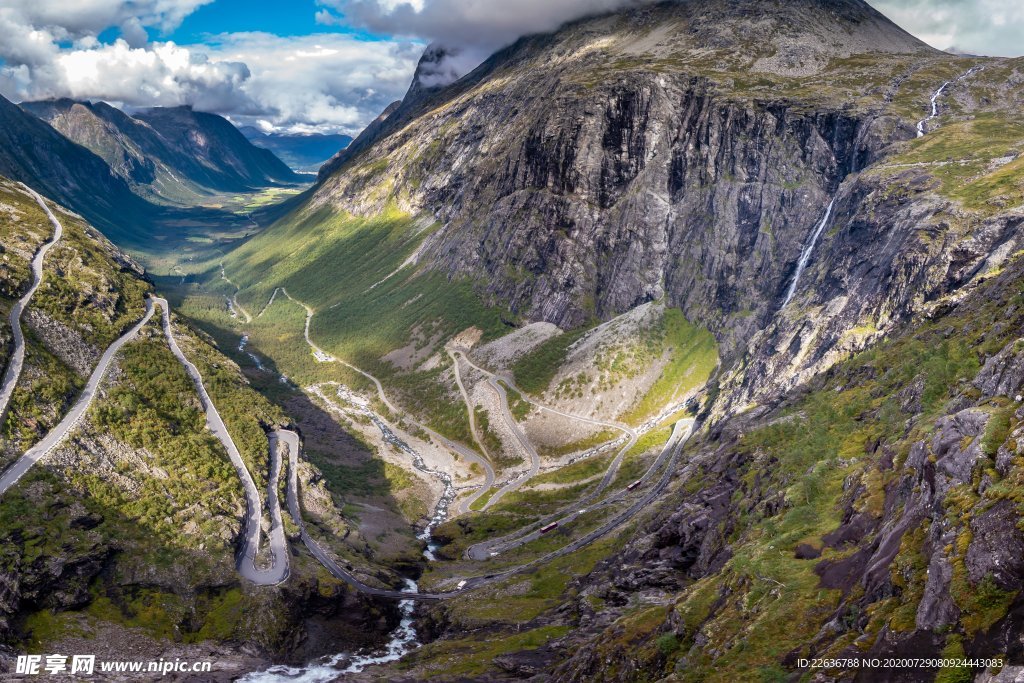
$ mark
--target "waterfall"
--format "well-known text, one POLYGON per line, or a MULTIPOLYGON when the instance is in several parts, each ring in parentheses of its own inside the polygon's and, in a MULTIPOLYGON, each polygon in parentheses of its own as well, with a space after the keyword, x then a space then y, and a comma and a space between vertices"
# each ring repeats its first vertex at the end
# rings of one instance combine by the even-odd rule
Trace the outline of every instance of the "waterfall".
POLYGON ((947 81, 931 96, 931 114, 917 124, 917 138, 923 137, 927 131, 927 123, 938 116, 938 100, 943 94, 946 88, 955 82, 958 83, 968 78, 978 72, 985 68, 979 65, 971 68, 953 81, 947 81))
POLYGON ((822 233, 829 222, 834 207, 835 197, 829 204, 824 216, 813 232, 811 238, 805 246, 798 262, 796 271, 782 306, 784 308, 792 299, 795 294, 800 278, 806 268, 814 248, 822 233))
POLYGON ((926 123, 938 116, 938 99, 943 93, 946 88, 950 85, 951 81, 947 81, 931 96, 931 114, 917 123, 917 137, 923 137, 926 132, 926 123))

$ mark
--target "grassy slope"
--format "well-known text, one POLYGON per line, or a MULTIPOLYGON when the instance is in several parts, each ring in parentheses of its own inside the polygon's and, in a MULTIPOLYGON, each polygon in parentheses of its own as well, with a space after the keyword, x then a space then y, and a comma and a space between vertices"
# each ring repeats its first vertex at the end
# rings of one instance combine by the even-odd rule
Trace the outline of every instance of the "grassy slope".
MULTIPOLYGON (((954 315, 923 323, 920 327, 844 362, 771 423, 745 431, 727 451, 738 456, 735 474, 742 482, 737 505, 747 511, 734 516, 727 540, 733 552, 725 567, 689 585, 669 607, 630 607, 590 645, 606 665, 602 681, 640 669, 653 679, 672 674, 685 681, 783 680, 788 672, 777 663, 790 651, 804 652, 841 600, 841 591, 822 588, 815 568, 820 560, 797 559, 793 552, 799 543, 824 549, 822 559, 846 558, 853 550, 824 547, 822 537, 838 527, 852 491, 854 509, 880 515, 886 487, 900 470, 880 467, 874 444, 881 443, 900 463, 915 440, 927 439, 951 398, 978 396, 965 382, 978 373, 982 360, 1012 340, 1018 328, 1016 321, 994 332, 988 322, 1005 310, 1024 311, 1024 288, 1018 278, 1009 301, 994 294, 982 307, 963 306, 954 315), (922 381, 920 408, 906 412, 900 392, 922 381), (780 491, 786 504, 768 507, 757 502, 780 491), (850 481, 861 482, 863 490, 843 485, 850 481)), ((954 556, 953 598, 962 614, 946 639, 948 653, 962 652, 962 643, 997 622, 1006 612, 1014 596, 985 581, 975 586, 967 578, 963 562, 966 522, 998 500, 1024 501, 1020 462, 1002 479, 987 460, 979 465, 984 475, 956 489, 947 500, 946 518, 961 527, 954 556)), ((866 632, 870 643, 883 626, 899 632, 912 628, 927 565, 920 558, 927 523, 907 534, 891 570, 897 593, 871 605, 865 625, 837 638, 829 654, 833 654, 866 632)), ((554 614, 573 594, 556 591, 537 601, 533 590, 514 590, 496 588, 503 598, 500 612, 487 608, 484 600, 450 603, 448 619, 472 627, 482 621, 507 634, 562 622, 554 614), (503 624, 521 625, 510 632, 503 624)), ((457 671, 480 672, 490 668, 494 654, 473 637, 439 641, 419 651, 411 660, 425 671, 452 664, 454 653, 461 653, 457 671)), ((980 440, 990 459, 1017 426, 1013 406, 1000 398, 980 406, 994 416, 980 440)), ((485 533, 500 532, 506 525, 506 511, 482 514, 472 526, 448 527, 458 550, 485 533)), ((714 485, 721 477, 715 463, 684 484, 681 495, 714 485)), ((607 558, 614 547, 595 548, 584 557, 607 558)), ((542 643, 517 644, 513 651, 534 649, 542 643)), ((488 630, 488 642, 504 642, 503 637, 488 630)), ((596 610, 602 606, 596 595, 588 598, 596 610)))
MULTIPOLYGON (((85 222, 53 208, 64 228, 62 240, 50 249, 44 261, 43 279, 27 310, 37 311, 64 327, 73 336, 98 354, 142 315, 147 284, 125 267, 119 254, 85 222)), ((84 385, 84 378, 47 347, 48 340, 38 338, 28 325, 28 315, 22 315, 22 328, 26 335, 26 359, 22 374, 12 396, 9 412, 1 428, 7 459, 15 457, 33 444, 57 423, 84 385)), ((28 288, 30 280, 29 261, 40 246, 53 235, 53 226, 33 198, 5 179, 0 179, 0 205, 8 208, 0 212, 0 243, 4 251, 3 265, 0 269, 0 285, 5 311, 28 288)), ((4 336, 9 339, 6 317, 3 323, 4 336)), ((11 347, 5 344, 4 362, 11 347)))
MULTIPOLYGON (((59 557, 103 549, 107 571, 87 585, 89 597, 81 609, 53 613, 48 609, 27 614, 20 626, 22 637, 36 645, 76 633, 85 625, 106 621, 141 629, 153 637, 188 643, 209 639, 219 640, 246 639, 272 646, 279 625, 270 613, 259 622, 243 618, 242 605, 252 603, 239 588, 234 565, 234 540, 239 532, 244 504, 240 483, 220 443, 208 433, 192 382, 168 348, 160 327, 154 321, 118 357, 118 371, 109 377, 103 397, 93 405, 75 440, 62 447, 71 459, 59 455, 51 466, 36 468, 0 502, 0 518, 20 520, 3 527, 9 540, 7 561, 24 568, 40 551, 59 557), (65 521, 71 507, 81 505, 101 523, 80 533, 65 521)), ((179 326, 179 342, 203 373, 206 384, 259 486, 264 486, 267 465, 266 438, 260 425, 281 422, 283 415, 249 387, 226 358, 179 326)))
POLYGON ((706 384, 718 364, 717 344, 710 332, 691 323, 676 309, 667 309, 664 317, 656 331, 658 340, 657 349, 663 354, 668 354, 670 360, 653 386, 638 402, 619 418, 628 423, 638 423, 658 413, 673 403, 678 401, 689 392, 700 388, 706 384))
MULTIPOLYGON (((374 219, 358 219, 324 208, 308 213, 304 210, 287 217, 233 252, 224 262, 230 278, 243 289, 239 300, 254 314, 260 312, 278 286, 316 311, 310 335, 319 346, 382 377, 403 404, 445 434, 470 443, 467 417, 454 392, 437 381, 447 362, 431 371, 401 373, 381 356, 409 344, 421 348, 442 341, 473 325, 483 330, 485 339, 493 339, 506 329, 504 312, 481 303, 469 281, 448 281, 444 276, 410 267, 394 273, 436 227, 393 211, 374 219)), ((249 326, 255 347, 271 358, 280 371, 302 384, 331 379, 359 387, 366 381, 334 364, 316 364, 301 338, 304 312, 279 295, 265 315, 249 326)), ((206 310, 199 316, 205 328, 217 337, 225 329, 239 329, 213 301, 195 307, 187 298, 183 309, 192 316, 198 307, 206 310)))
MULTIPOLYGON (((236 475, 219 443, 206 430, 192 384, 170 352, 156 323, 149 324, 141 338, 125 347, 100 396, 75 434, 45 464, 37 466, 0 500, 1 565, 20 580, 21 612, 0 614, 0 624, 17 628, 3 637, 38 644, 77 631, 98 619, 142 627, 152 635, 183 640, 242 637, 264 642, 273 637, 273 619, 263 626, 241 621, 233 545, 244 504, 236 475), (52 575, 43 558, 58 559, 81 569, 52 575), (70 596, 85 609, 65 612, 70 596)), ((147 286, 91 228, 74 216, 58 213, 64 227, 63 240, 46 255, 44 281, 30 306, 61 324, 98 353, 141 315, 147 286)), ((39 338, 28 329, 26 363, 4 427, 8 450, 16 456, 53 426, 76 396, 84 380, 55 354, 49 345, 63 340, 39 338)), ((266 476, 266 440, 258 423, 280 421, 282 415, 249 388, 227 360, 179 325, 181 345, 205 374, 208 386, 258 481, 266 476)), ((0 220, 0 236, 6 255, 0 277, 5 306, 27 286, 28 258, 53 230, 35 201, 0 181, 0 220)))
MULTIPOLYGON (((600 390, 607 390, 621 381, 631 379, 662 358, 669 359, 659 378, 637 402, 617 417, 626 423, 637 424, 658 413, 690 392, 705 385, 718 363, 717 345, 712 333, 692 323, 677 309, 667 309, 654 325, 641 331, 625 343, 599 350, 594 360, 600 390)), ((510 368, 518 385, 527 392, 539 395, 549 390, 552 382, 569 355, 570 347, 587 333, 584 329, 552 337, 518 359, 510 368)), ((564 380, 554 389, 556 396, 582 398, 585 385, 592 380, 588 372, 564 380)), ((591 439, 577 444, 568 444, 551 452, 556 454, 585 448, 595 444, 591 439)))
POLYGON ((375 219, 357 219, 324 209, 308 215, 299 214, 276 225, 233 252, 225 262, 231 278, 245 290, 242 300, 258 311, 277 286, 285 286, 290 294, 318 311, 311 330, 315 341, 327 350, 356 363, 380 368, 382 355, 404 345, 418 325, 449 335, 476 324, 492 337, 503 328, 498 310, 485 308, 474 295, 469 282, 449 282, 435 273, 418 273, 411 266, 374 288, 369 289, 397 269, 434 227, 419 227, 411 218, 393 211, 375 219))
MULTIPOLYGON (((962 310, 952 317, 936 320, 841 364, 831 376, 787 411, 788 419, 750 431, 733 447, 741 458, 744 499, 758 500, 759 492, 783 491, 786 503, 780 512, 767 513, 758 505, 739 518, 728 540, 734 552, 723 570, 701 579, 679 595, 674 609, 678 638, 666 648, 651 647, 658 635, 666 633, 665 614, 641 627, 627 627, 626 646, 636 648, 636 656, 669 673, 686 653, 686 664, 675 671, 682 681, 727 681, 756 675, 771 681, 786 674, 776 663, 787 653, 807 647, 840 600, 840 591, 821 589, 815 567, 819 561, 796 559, 793 550, 802 543, 822 548, 822 536, 838 527, 847 495, 844 482, 855 479, 866 487, 854 502, 855 510, 881 515, 885 488, 896 472, 879 466, 872 445, 881 442, 901 462, 913 441, 926 438, 951 397, 972 395, 963 382, 978 373, 982 359, 1012 339, 1012 333, 992 331, 987 322, 1008 304, 994 299, 979 310, 962 310), (920 411, 907 413, 901 405, 900 391, 923 379, 920 411), (694 645, 698 633, 715 634, 715 652, 694 645), (780 632, 779 623, 790 624, 780 632)), ((913 627, 925 567, 918 559, 926 526, 907 535, 892 569, 897 595, 872 605, 867 625, 838 639, 833 654, 861 633, 876 634, 884 625, 899 632, 913 627)), ((972 586, 964 574, 962 551, 955 551, 953 597, 963 614, 947 640, 951 646, 996 622, 1005 613, 1012 597, 991 586, 972 586)), ((978 495, 979 478, 961 494, 951 496, 949 515, 961 525, 999 499, 1024 500, 1018 473, 978 495)), ((1013 425, 999 400, 982 407, 1004 417, 984 437, 992 454, 1005 440, 1013 425)), ((686 485, 692 491, 713 483, 717 475, 711 470, 686 485)), ((825 560, 845 557, 852 551, 823 548, 825 560)), ((1010 307, 1024 305, 1024 293, 1018 282, 1010 307)), ((984 462, 985 476, 999 478, 984 462)), ((602 647, 612 643, 603 636, 602 647)))

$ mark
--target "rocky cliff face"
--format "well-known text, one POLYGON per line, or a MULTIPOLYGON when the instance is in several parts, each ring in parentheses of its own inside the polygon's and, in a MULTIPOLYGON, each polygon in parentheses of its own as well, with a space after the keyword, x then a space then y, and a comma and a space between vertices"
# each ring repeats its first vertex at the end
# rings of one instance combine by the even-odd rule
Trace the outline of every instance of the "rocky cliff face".
MULTIPOLYGON (((597 595, 620 607, 586 621, 586 600, 577 602, 578 616, 595 637, 588 647, 568 646, 568 662, 551 668, 553 679, 633 680, 637 671, 673 670, 684 680, 699 680, 718 666, 794 670, 800 657, 987 656, 1000 652, 1011 665, 1024 663, 1021 635, 1022 532, 1019 527, 1020 440, 1024 415, 1019 399, 1024 377, 1020 332, 1022 263, 1018 257, 1000 274, 924 325, 843 364, 777 409, 730 420, 693 451, 679 474, 677 488, 639 537, 578 586, 583 594, 597 595), (632 631, 620 617, 636 608, 638 595, 647 604, 667 605, 645 632, 632 631), (813 442, 817 461, 808 472, 793 466, 801 450, 813 442), (826 437, 816 405, 826 405, 836 432, 826 437), (806 486, 824 464, 839 471, 806 486), (643 649, 659 636, 672 647, 643 649), (788 629, 777 628, 782 613, 792 620, 788 629), (825 519, 799 518, 813 508, 825 519), (635 643, 636 648, 621 648, 622 638, 635 643)), ((932 680, 935 671, 861 673, 857 680, 932 680)))
MULTIPOLYGON (((420 263, 479 281, 482 295, 503 301, 524 317, 572 327, 615 315, 661 297, 716 334, 727 366, 744 356, 752 336, 774 320, 810 235, 841 186, 852 190, 838 200, 837 214, 854 215, 872 190, 853 176, 883 158, 893 143, 914 136, 913 124, 897 103, 930 82, 922 72, 956 70, 948 56, 934 53, 857 2, 804 4, 761 11, 741 2, 712 7, 678 2, 580 22, 552 35, 525 39, 495 56, 460 82, 431 93, 415 86, 404 104, 326 168, 312 202, 362 214, 376 214, 392 200, 409 212, 432 212, 445 226, 429 243, 420 263), (847 32, 842 40, 826 37, 825 27, 839 25, 847 32)), ((824 302, 867 285, 863 272, 827 282, 817 291, 824 302)), ((900 312, 912 306, 907 283, 875 282, 896 300, 883 304, 900 312)), ((872 217, 849 237, 852 245, 890 220, 866 206, 872 217)), ((869 256, 856 248, 837 269, 869 256)), ((799 358, 790 376, 814 371, 799 358)), ((909 245, 902 240, 890 246, 890 259, 909 245)), ((844 312, 844 322, 865 316, 859 310, 844 312)), ((790 357, 759 363, 794 364, 790 357)))
MULTIPOLYGON (((987 667, 885 669, 807 668, 800 659, 912 657, 1003 657, 1006 664, 997 680, 1013 680, 1024 666, 1021 505, 1024 369, 1024 295, 1024 259, 1018 254, 997 274, 968 287, 961 300, 939 309, 927 323, 911 325, 786 395, 776 405, 725 418, 687 445, 666 495, 618 539, 618 549, 568 586, 556 606, 519 623, 495 625, 488 642, 516 639, 516 633, 547 629, 559 635, 484 661, 494 680, 568 681, 677 680, 681 681, 782 680, 806 675, 822 681, 906 681, 969 680, 987 667)), ((454 643, 465 647, 467 605, 442 604, 425 619, 435 643, 405 665, 411 681, 436 672, 454 643)))
POLYGON ((189 107, 147 109, 135 113, 134 117, 152 127, 168 145, 184 158, 192 158, 192 165, 186 169, 195 169, 192 180, 207 187, 230 190, 251 188, 279 182, 293 182, 299 179, 296 174, 270 151, 251 144, 240 131, 224 118, 215 114, 194 111, 189 107))

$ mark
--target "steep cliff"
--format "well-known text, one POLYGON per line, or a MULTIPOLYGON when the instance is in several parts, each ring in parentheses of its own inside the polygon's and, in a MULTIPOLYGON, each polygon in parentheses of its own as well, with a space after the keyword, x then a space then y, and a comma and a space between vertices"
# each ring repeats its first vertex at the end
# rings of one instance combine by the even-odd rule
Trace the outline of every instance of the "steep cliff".
MULTIPOLYGON (((806 240, 845 178, 881 159, 893 142, 913 137, 916 99, 958 66, 951 57, 930 50, 858 2, 808 2, 769 7, 740 2, 719 4, 669 3, 579 22, 550 35, 527 38, 494 56, 463 80, 445 88, 412 88, 406 102, 327 167, 309 204, 366 215, 379 214, 390 201, 409 213, 431 213, 443 224, 418 261, 426 267, 475 279, 484 298, 496 298, 526 318, 572 327, 612 316, 661 297, 718 336, 727 365, 741 356, 749 339, 772 319, 790 284, 806 240)), ((855 210, 850 200, 839 211, 855 210)))
POLYGON ((49 197, 75 208, 97 225, 115 234, 134 221, 151 217, 155 207, 133 193, 126 182, 92 151, 66 138, 52 127, 0 96, 0 171, 5 177, 24 182, 49 197))
MULTIPOLYGON (((482 298, 500 301, 522 317, 576 328, 662 297, 719 338, 725 368, 742 373, 724 378, 733 408, 796 384, 968 280, 998 246, 1010 254, 1018 223, 1011 214, 963 208, 936 190, 943 171, 934 157, 917 164, 916 121, 926 115, 931 93, 948 81, 946 110, 963 120, 984 112, 1005 137, 1016 120, 998 103, 1019 98, 1019 65, 1012 61, 963 59, 930 50, 858 2, 806 2, 767 7, 752 3, 669 3, 579 22, 550 35, 522 39, 450 87, 425 89, 414 84, 406 101, 325 168, 308 206, 376 216, 392 204, 410 213, 429 213, 443 224, 417 259, 422 267, 473 279, 482 298), (814 245, 808 244, 831 203, 831 219, 814 245), (787 296, 799 269, 802 276, 793 297, 787 296), (909 155, 906 164, 886 160, 909 155), (940 227, 920 231, 922 221, 940 227)), ((979 150, 986 160, 1016 153, 1011 137, 1001 149, 979 150)), ((951 159, 975 159, 977 149, 952 149, 951 159)))

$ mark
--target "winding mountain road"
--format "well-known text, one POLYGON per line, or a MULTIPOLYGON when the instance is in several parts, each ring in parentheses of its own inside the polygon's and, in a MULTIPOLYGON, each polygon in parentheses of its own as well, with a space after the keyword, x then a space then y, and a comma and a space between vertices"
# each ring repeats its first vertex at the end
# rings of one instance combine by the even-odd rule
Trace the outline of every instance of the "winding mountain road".
MULTIPOLYGON (((466 551, 466 557, 475 560, 484 560, 517 548, 541 537, 541 528, 554 523, 561 527, 575 520, 586 512, 607 507, 625 499, 631 492, 627 489, 621 489, 596 503, 591 503, 602 490, 597 489, 564 508, 510 534, 487 540, 469 547, 466 551)), ((673 457, 678 447, 685 443, 692 431, 695 420, 688 418, 676 422, 671 435, 658 457, 638 480, 640 486, 647 483, 664 464, 667 458, 673 457)))
MULTIPOLYGON (((638 440, 638 432, 627 425, 617 422, 598 420, 565 412, 537 402, 517 386, 512 378, 506 375, 497 375, 475 364, 462 349, 455 351, 469 365, 487 377, 490 385, 497 393, 503 409, 503 416, 516 435, 525 443, 529 444, 528 439, 514 419, 508 406, 507 393, 502 385, 504 383, 518 393, 522 399, 539 409, 570 419, 623 432, 627 437, 627 441, 618 451, 598 485, 589 493, 572 504, 536 522, 513 534, 472 546, 468 551, 472 557, 483 558, 494 552, 494 547, 501 545, 515 536, 528 533, 533 529, 557 520, 592 501, 612 483, 626 454, 638 440)), ((537 473, 532 471, 529 476, 511 483, 517 488, 537 473)), ((490 500, 485 509, 500 496, 496 494, 490 500)), ((503 495, 510 488, 506 486, 499 494, 503 495)), ((529 448, 536 453, 531 444, 529 448)))
MULTIPOLYGON (((458 590, 435 593, 414 593, 367 585, 338 563, 308 532, 302 519, 297 480, 298 458, 301 446, 298 434, 288 430, 277 430, 268 434, 272 466, 272 482, 276 482, 280 471, 279 445, 283 443, 289 450, 289 470, 287 484, 287 506, 304 544, 310 552, 331 574, 364 594, 391 599, 433 601, 453 598, 577 551, 622 525, 650 504, 668 485, 683 444, 693 430, 694 419, 683 419, 675 424, 672 435, 659 456, 639 481, 638 485, 646 484, 661 467, 665 470, 657 483, 650 491, 624 489, 599 502, 594 509, 604 508, 640 494, 639 498, 628 507, 581 537, 560 548, 524 564, 486 575, 466 578, 458 590)), ((636 432, 627 426, 573 415, 535 403, 518 389, 511 378, 497 376, 476 366, 462 353, 467 363, 489 376, 502 399, 505 416, 511 426, 516 424, 508 408, 507 394, 498 382, 499 379, 523 395, 524 399, 541 408, 562 416, 622 430, 630 437, 616 459, 616 465, 637 438, 636 432)), ((306 311, 304 338, 319 362, 337 362, 364 376, 374 384, 380 399, 387 409, 398 416, 402 413, 388 398, 380 381, 370 373, 327 353, 311 341, 309 330, 314 309, 295 299, 282 287, 279 291, 306 311)), ((422 424, 409 422, 455 453, 485 467, 488 482, 467 502, 463 503, 465 509, 493 485, 494 475, 489 463, 464 445, 448 440, 422 424)), ((486 556, 524 545, 541 536, 538 529, 529 527, 512 535, 492 540, 486 556)), ((239 457, 240 476, 246 484, 247 499, 255 499, 255 506, 250 501, 250 511, 259 509, 257 492, 239 457)), ((250 532, 253 518, 250 513, 245 558, 253 556, 251 549, 258 547, 258 526, 254 539, 250 532)), ((577 501, 573 510, 559 519, 559 525, 569 524, 582 514, 577 501)), ((284 538, 278 544, 272 532, 272 550, 275 557, 287 557, 284 538)), ((196 372, 193 376, 206 405, 212 405, 196 372)), ((610 467, 602 481, 601 490, 610 484, 616 472, 610 467)), ((588 494, 588 498, 598 495, 599 490, 588 494)), ((270 502, 276 507, 276 497, 270 502)), ((276 563, 269 572, 276 571, 276 563)), ((274 526, 279 527, 279 516, 274 526)))
POLYGON ((0 476, 0 496, 7 492, 31 467, 48 454, 61 443, 78 423, 93 401, 100 385, 113 359, 124 344, 133 339, 153 315, 153 306, 151 301, 147 299, 145 313, 141 320, 108 347, 101 357, 78 399, 65 416, 47 435, 25 453, 0 476))
MULTIPOLYGON (((503 419, 522 449, 528 456, 530 460, 530 468, 495 492, 483 507, 483 510, 488 510, 503 497, 507 494, 521 487, 540 472, 540 457, 535 447, 522 430, 509 409, 507 392, 491 375, 488 379, 488 384, 498 397, 503 419)), ((458 357, 467 358, 463 353, 450 352, 457 368, 458 366, 458 357)), ((469 407, 467 394, 467 407, 469 407)))
MULTIPOLYGON (((576 551, 599 539, 624 524, 645 508, 663 492, 671 480, 679 454, 694 425, 693 419, 677 421, 673 434, 656 461, 640 481, 645 484, 661 466, 664 470, 658 482, 648 491, 639 491, 642 495, 628 507, 586 534, 562 547, 526 563, 487 575, 465 578, 461 589, 432 593, 414 593, 367 585, 336 562, 332 556, 309 535, 302 520, 297 481, 298 456, 301 447, 298 435, 294 431, 278 430, 268 435, 272 450, 277 450, 277 444, 282 442, 289 448, 289 469, 287 499, 289 512, 300 531, 300 538, 315 558, 334 576, 364 594, 390 599, 426 601, 438 601, 458 597, 485 586, 499 582, 576 551)), ((624 490, 601 502, 598 506, 609 506, 638 493, 624 490)), ((514 545, 520 546, 540 536, 538 531, 514 545)), ((580 515, 575 513, 561 520, 560 524, 567 524, 580 515)))
POLYGON ((478 433, 475 411, 466 388, 463 382, 457 356, 450 348, 446 350, 453 363, 454 376, 465 406, 470 427, 470 432, 473 439, 479 448, 484 457, 490 460, 490 456, 478 433))
MULTIPOLYGON (((484 482, 478 490, 461 502, 458 510, 462 513, 468 512, 471 505, 488 491, 492 487, 495 480, 495 472, 490 462, 465 445, 446 438, 423 424, 414 421, 406 416, 405 420, 415 427, 423 431, 433 440, 451 452, 471 463, 479 465, 484 470, 484 482)), ((310 333, 311 320, 315 312, 313 308, 291 296, 284 287, 278 287, 272 295, 271 302, 278 291, 291 301, 304 309, 306 313, 304 329, 304 339, 318 362, 341 364, 366 378, 373 383, 381 401, 389 411, 396 415, 403 414, 388 398, 379 379, 364 370, 341 359, 336 358, 324 351, 311 340, 310 333)))
MULTIPOLYGON (((300 440, 295 431, 277 430, 268 434, 270 469, 268 480, 268 503, 271 519, 269 538, 270 564, 263 569, 256 564, 261 534, 262 503, 255 483, 205 386, 199 369, 183 353, 175 338, 167 299, 152 296, 146 299, 144 316, 105 350, 78 399, 62 420, 41 441, 31 448, 0 476, 0 495, 6 493, 35 464, 48 454, 67 437, 88 410, 115 356, 151 319, 157 305, 162 309, 162 329, 170 349, 192 380, 204 411, 207 427, 225 448, 243 486, 247 509, 244 524, 242 547, 237 559, 237 568, 242 576, 259 585, 276 585, 287 579, 290 573, 289 556, 277 491, 282 468, 279 445, 283 443, 289 450, 287 501, 289 512, 299 529, 302 541, 317 560, 335 576, 366 594, 393 599, 438 600, 459 596, 479 587, 502 580, 539 564, 575 551, 619 526, 638 512, 666 485, 680 445, 675 438, 669 441, 657 462, 669 457, 670 462, 659 486, 622 513, 566 546, 526 564, 484 576, 466 578, 460 590, 442 593, 412 593, 366 585, 337 563, 308 533, 303 522, 298 494, 297 471, 300 440)), ((486 484, 464 505, 465 509, 493 485, 494 474, 489 462, 461 444, 449 440, 423 425, 413 422, 441 444, 470 461, 479 463, 486 472, 486 484)), ((379 379, 350 364, 332 357, 313 344, 308 335, 313 310, 301 303, 306 311, 305 338, 318 360, 341 363, 372 381, 383 404, 395 414, 402 414, 389 400, 379 379)), ((42 276, 42 259, 47 249, 60 238, 62 230, 59 222, 38 195, 32 192, 55 226, 55 238, 33 258, 34 284, 29 293, 34 292, 42 276)), ((489 377, 501 400, 505 418, 525 444, 529 444, 508 410, 507 395, 494 376, 489 377)), ((534 532, 513 541, 516 546, 532 541, 539 532, 534 532)), ((600 503, 606 505, 625 496, 625 491, 600 503)), ((23 309, 31 294, 20 301, 23 309)), ((511 379, 501 378, 513 387, 511 379)), ((281 292, 294 301, 282 287, 281 292)), ((507 542, 503 550, 513 546, 507 542)))
POLYGON ((24 190, 30 194, 44 211, 54 229, 53 237, 39 248, 32 260, 30 265, 32 277, 32 282, 28 290, 13 306, 10 312, 9 320, 12 331, 14 348, 0 384, 0 423, 6 417, 12 395, 22 371, 25 355, 25 342, 20 320, 22 314, 41 283, 43 276, 43 260, 47 252, 61 239, 63 232, 62 225, 39 194, 23 183, 19 183, 24 190))
POLYGON ((271 562, 268 568, 259 568, 255 562, 260 547, 262 508, 259 492, 227 428, 206 389, 201 375, 195 365, 188 360, 175 340, 170 320, 170 306, 164 298, 153 297, 152 301, 163 309, 162 327, 170 349, 186 370, 193 382, 205 414, 208 429, 222 443, 243 485, 247 507, 242 548, 237 559, 238 570, 246 578, 259 585, 275 585, 285 580, 289 574, 289 559, 277 495, 277 484, 281 469, 277 449, 270 448, 271 469, 268 481, 268 499, 271 515, 270 546, 271 562))

